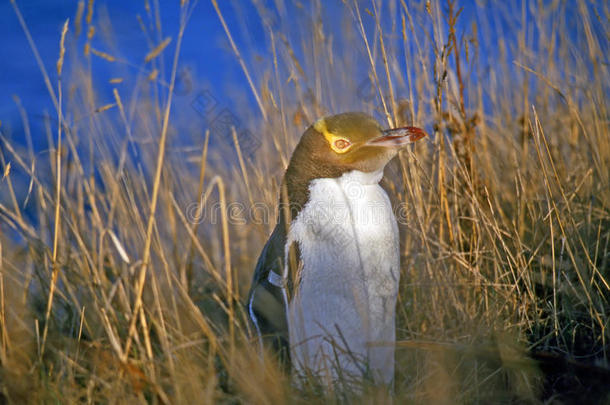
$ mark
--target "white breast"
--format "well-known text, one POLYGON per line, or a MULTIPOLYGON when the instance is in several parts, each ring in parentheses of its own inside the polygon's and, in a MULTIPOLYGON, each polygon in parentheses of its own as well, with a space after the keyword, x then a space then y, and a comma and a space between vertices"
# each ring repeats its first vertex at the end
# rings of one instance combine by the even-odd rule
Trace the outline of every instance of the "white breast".
POLYGON ((367 364, 376 380, 390 384, 394 370, 394 347, 370 347, 370 342, 395 342, 395 310, 399 279, 399 245, 397 225, 387 194, 378 184, 383 172, 369 173, 353 171, 335 179, 317 179, 311 182, 309 201, 292 223, 288 237, 289 242, 299 242, 303 264, 299 288, 289 306, 288 315, 292 357, 297 370, 307 369, 335 378, 338 365, 343 373, 361 375, 367 364))

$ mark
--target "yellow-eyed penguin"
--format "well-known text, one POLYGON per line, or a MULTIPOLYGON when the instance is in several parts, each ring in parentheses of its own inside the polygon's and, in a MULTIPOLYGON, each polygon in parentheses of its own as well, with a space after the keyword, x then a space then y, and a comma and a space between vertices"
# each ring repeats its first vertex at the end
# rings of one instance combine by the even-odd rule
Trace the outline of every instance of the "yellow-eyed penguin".
POLYGON ((258 260, 248 299, 248 312, 263 345, 264 340, 278 351, 283 360, 289 360, 298 374, 309 373, 334 380, 339 376, 360 377, 370 375, 377 383, 391 384, 394 373, 395 312, 400 270, 399 238, 396 220, 387 194, 379 185, 384 168, 401 147, 425 137, 424 131, 414 126, 383 130, 375 119, 364 113, 345 113, 320 119, 304 132, 292 156, 282 182, 278 222, 258 260), (387 343, 376 346, 374 342, 387 343))

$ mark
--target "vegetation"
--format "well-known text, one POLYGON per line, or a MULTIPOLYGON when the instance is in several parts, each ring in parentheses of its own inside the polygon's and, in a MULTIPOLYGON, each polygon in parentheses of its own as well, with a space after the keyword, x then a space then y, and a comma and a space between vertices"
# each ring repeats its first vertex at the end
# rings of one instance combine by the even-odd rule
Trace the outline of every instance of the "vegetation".
MULTIPOLYGON (((314 379, 296 388, 269 355, 259 358, 243 303, 258 254, 274 225, 278 186, 292 150, 303 130, 320 116, 351 110, 371 112, 387 127, 413 124, 425 127, 431 136, 403 153, 387 168, 384 183, 397 207, 401 236, 402 270, 398 312, 397 370, 393 395, 398 403, 462 403, 610 401, 610 144, 607 3, 550 1, 494 2, 474 7, 480 18, 461 15, 458 1, 320 2, 253 2, 268 46, 262 58, 237 46, 232 37, 251 28, 237 3, 211 1, 250 89, 231 92, 237 101, 244 97, 237 120, 207 120, 206 94, 196 92, 197 80, 180 67, 180 49, 186 23, 196 4, 183 0, 180 5, 181 30, 165 41, 156 23, 158 1, 149 4, 141 26, 151 46, 144 61, 135 64, 119 55, 120 43, 93 41, 110 30, 109 22, 96 16, 94 2, 79 2, 76 18, 66 23, 60 39, 57 75, 43 72, 56 111, 46 121, 49 152, 34 151, 29 131, 24 111, 25 136, 3 132, 0 144, 0 314, 0 388, 7 402, 172 403, 268 403, 351 402, 353 393, 324 391, 314 379), (111 96, 98 90, 108 83, 91 68, 92 63, 106 63, 113 74, 111 96)), ((380 404, 391 395, 364 382, 361 400, 380 404)))

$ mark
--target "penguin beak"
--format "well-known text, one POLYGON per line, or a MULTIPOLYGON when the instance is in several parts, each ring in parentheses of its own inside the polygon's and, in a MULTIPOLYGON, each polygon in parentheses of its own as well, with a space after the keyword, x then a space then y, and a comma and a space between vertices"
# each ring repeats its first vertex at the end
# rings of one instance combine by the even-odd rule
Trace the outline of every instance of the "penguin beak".
POLYGON ((408 127, 395 128, 382 131, 382 136, 373 139, 368 142, 369 145, 376 146, 380 146, 397 149, 421 139, 427 136, 427 135, 421 128, 408 126, 408 127))

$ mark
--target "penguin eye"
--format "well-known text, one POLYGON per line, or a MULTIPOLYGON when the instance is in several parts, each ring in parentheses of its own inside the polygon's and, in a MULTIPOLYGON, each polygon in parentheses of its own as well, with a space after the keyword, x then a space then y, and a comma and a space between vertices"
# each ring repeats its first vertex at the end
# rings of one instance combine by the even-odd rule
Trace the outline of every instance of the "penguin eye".
POLYGON ((334 146, 337 150, 341 151, 347 148, 351 145, 349 141, 345 139, 338 139, 334 141, 334 146))

